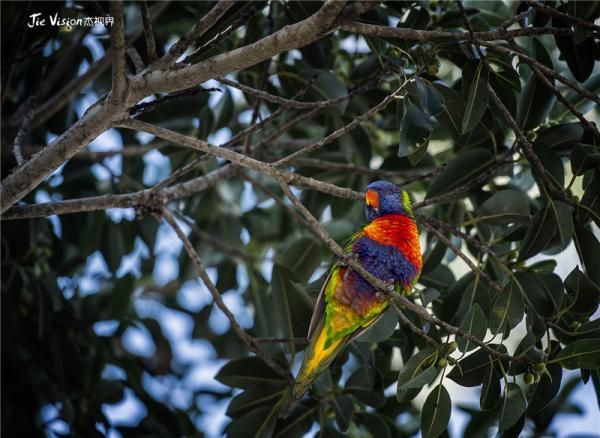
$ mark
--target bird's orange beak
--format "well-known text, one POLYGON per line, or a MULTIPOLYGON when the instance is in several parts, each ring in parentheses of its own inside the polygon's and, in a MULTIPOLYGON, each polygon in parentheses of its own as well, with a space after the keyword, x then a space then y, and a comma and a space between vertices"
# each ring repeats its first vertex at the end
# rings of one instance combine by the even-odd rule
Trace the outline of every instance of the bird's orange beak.
POLYGON ((379 199, 378 194, 376 191, 372 190, 368 190, 366 193, 366 199, 365 201, 367 206, 369 206, 375 209, 376 210, 378 210, 379 206, 379 199))

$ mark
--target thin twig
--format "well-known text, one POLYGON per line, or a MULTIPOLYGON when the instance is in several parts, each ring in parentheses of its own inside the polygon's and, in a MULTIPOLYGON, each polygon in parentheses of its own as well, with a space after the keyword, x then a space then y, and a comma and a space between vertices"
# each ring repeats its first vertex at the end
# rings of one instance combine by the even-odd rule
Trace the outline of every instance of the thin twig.
MULTIPOLYGON (((600 133, 594 124, 587 120, 562 94, 559 90, 542 72, 537 66, 536 64, 525 58, 524 60, 533 72, 542 82, 557 98, 557 99, 567 107, 569 111, 579 119, 581 123, 587 127, 598 137, 600 137, 600 133)), ((508 40, 509 43, 514 50, 520 49, 513 40, 508 40)))
POLYGON ((147 51, 147 63, 150 64, 157 58, 156 45, 152 25, 152 19, 151 21, 148 5, 146 0, 140 0, 139 3, 140 11, 143 25, 147 51))
POLYGON ((436 348, 438 347, 439 343, 428 335, 420 328, 415 325, 402 311, 392 300, 390 304, 393 308, 399 317, 410 329, 412 331, 431 345, 436 348))
POLYGON ((497 27, 502 30, 506 30, 507 29, 514 24, 529 17, 534 11, 534 9, 530 7, 526 10, 512 17, 506 21, 501 24, 501 25, 497 27))
POLYGON ((114 23, 111 29, 111 42, 113 58, 112 90, 111 95, 120 102, 124 99, 124 94, 127 87, 126 64, 125 55, 126 47, 124 35, 124 28, 123 5, 122 0, 118 0, 109 3, 111 14, 114 18, 114 23))
MULTIPOLYGON (((418 30, 407 28, 400 28, 363 23, 349 20, 345 20, 341 27, 344 31, 384 38, 396 38, 424 42, 430 41, 436 39, 448 39, 460 41, 469 40, 469 32, 455 32, 428 30, 418 30)), ((494 31, 474 32, 474 38, 486 41, 495 40, 505 40, 509 38, 513 38, 525 36, 552 35, 573 35, 573 30, 566 28, 538 27, 529 27, 524 29, 506 30, 501 29, 494 31)))
POLYGON ((374 169, 369 167, 348 163, 337 162, 325 160, 309 158, 296 158, 290 163, 297 167, 309 167, 327 170, 329 171, 367 175, 368 176, 393 180, 399 180, 400 185, 407 185, 414 182, 430 178, 439 174, 445 168, 445 164, 431 170, 422 168, 401 170, 396 170, 374 169))
POLYGON ((130 115, 136 115, 153 111, 163 104, 172 100, 187 97, 195 96, 195 95, 213 92, 222 92, 222 90, 215 88, 204 88, 200 86, 189 88, 189 89, 174 93, 168 94, 152 101, 144 102, 137 104, 131 108, 129 110, 130 115))
POLYGON ((208 13, 174 44, 170 47, 167 53, 160 59, 153 64, 156 69, 161 69, 169 66, 175 62, 192 44, 209 30, 236 2, 231 1, 219 1, 208 13))
POLYGON ((554 8, 548 6, 540 2, 536 1, 528 1, 528 5, 529 4, 536 9, 548 15, 550 15, 565 21, 569 22, 582 28, 600 32, 600 26, 577 17, 566 14, 554 8))
POLYGON ((558 80, 579 94, 594 102, 598 105, 600 105, 600 98, 580 86, 574 81, 567 78, 556 71, 546 66, 535 59, 528 56, 518 45, 514 45, 512 49, 507 48, 500 45, 484 41, 476 38, 475 43, 488 47, 492 50, 507 54, 514 54, 524 61, 534 65, 545 74, 558 80))
POLYGON ((119 122, 119 126, 126 128, 147 132, 156 136, 177 144, 205 152, 213 156, 224 158, 243 167, 251 169, 276 178, 282 178, 288 183, 305 187, 309 187, 320 191, 349 199, 357 200, 365 198, 363 194, 347 188, 343 188, 311 178, 306 177, 279 169, 270 164, 255 159, 225 148, 217 147, 199 139, 184 135, 168 129, 135 119, 126 119, 119 122))
POLYGON ((246 23, 252 17, 263 8, 261 2, 256 2, 245 11, 228 26, 204 44, 183 59, 182 64, 190 64, 194 63, 200 59, 200 57, 218 44, 235 30, 246 23))
POLYGON ((382 101, 364 113, 356 117, 350 122, 322 139, 295 152, 277 161, 272 165, 279 167, 291 161, 301 155, 309 153, 323 146, 332 142, 342 136, 356 127, 361 123, 384 109, 401 94, 410 83, 415 81, 414 77, 407 80, 395 91, 385 97, 382 101))
POLYGON ((127 48, 126 52, 134 66, 136 75, 144 70, 144 64, 141 57, 135 47, 132 46, 127 48))
POLYGON ((434 227, 429 222, 421 222, 421 225, 429 232, 434 235, 466 263, 470 270, 478 276, 492 288, 498 292, 502 292, 502 287, 497 282, 493 280, 484 272, 474 264, 471 260, 442 233, 434 227))
POLYGON ((21 166, 25 162, 22 151, 22 144, 25 137, 30 128, 31 123, 34 117, 37 103, 42 90, 42 86, 46 75, 46 66, 44 64, 40 77, 32 94, 28 99, 26 105, 28 110, 14 139, 13 144, 13 152, 17 162, 17 166, 21 166))
POLYGON ((214 301, 217 306, 225 315, 229 321, 232 328, 243 343, 247 346, 248 350, 252 352, 274 371, 288 381, 292 381, 290 373, 284 369, 258 347, 253 337, 249 335, 237 322, 234 315, 229 309, 223 300, 218 290, 208 275, 205 269, 204 264, 196 251, 184 232, 180 228, 172 214, 166 207, 162 207, 162 214, 182 242, 185 250, 195 267, 199 276, 211 294, 214 301))
POLYGON ((203 230, 192 220, 176 209, 174 213, 177 218, 187 224, 198 237, 216 249, 235 258, 237 262, 249 260, 253 260, 257 258, 254 254, 251 254, 241 250, 231 245, 226 244, 222 240, 215 237, 211 234, 203 230))
POLYGON ((304 345, 308 343, 308 340, 305 338, 290 338, 270 337, 255 337, 254 339, 256 343, 292 343, 300 345, 304 345))

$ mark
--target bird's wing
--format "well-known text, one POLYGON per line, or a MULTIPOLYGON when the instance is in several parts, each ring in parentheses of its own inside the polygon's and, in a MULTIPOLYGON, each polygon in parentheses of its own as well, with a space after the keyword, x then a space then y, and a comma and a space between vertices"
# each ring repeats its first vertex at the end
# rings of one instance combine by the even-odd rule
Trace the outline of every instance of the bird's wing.
MULTIPOLYGON (((340 257, 334 257, 328 270, 328 273, 324 281, 318 296, 316 302, 310 322, 307 338, 310 339, 318 325, 320 320, 324 317, 326 303, 325 302, 325 291, 335 269, 340 266, 340 257)), ((346 238, 342 244, 342 247, 346 253, 351 252, 352 245, 356 239, 362 235, 363 231, 363 226, 357 229, 346 238)))
POLYGON ((351 335, 347 342, 349 343, 353 341, 359 337, 372 327, 375 323, 381 319, 385 312, 382 311, 382 312, 369 322, 368 324, 357 330, 351 335))

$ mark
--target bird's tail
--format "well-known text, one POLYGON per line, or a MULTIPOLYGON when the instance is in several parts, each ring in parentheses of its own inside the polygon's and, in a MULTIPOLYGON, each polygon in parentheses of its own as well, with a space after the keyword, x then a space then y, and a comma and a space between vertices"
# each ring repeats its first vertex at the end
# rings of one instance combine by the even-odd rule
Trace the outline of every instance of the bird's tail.
POLYGON ((348 337, 344 337, 335 341, 327 343, 326 328, 322 320, 315 330, 311 338, 298 374, 293 385, 288 402, 286 411, 280 411, 287 414, 294 400, 300 399, 308 390, 310 386, 323 370, 328 367, 345 344, 348 337))

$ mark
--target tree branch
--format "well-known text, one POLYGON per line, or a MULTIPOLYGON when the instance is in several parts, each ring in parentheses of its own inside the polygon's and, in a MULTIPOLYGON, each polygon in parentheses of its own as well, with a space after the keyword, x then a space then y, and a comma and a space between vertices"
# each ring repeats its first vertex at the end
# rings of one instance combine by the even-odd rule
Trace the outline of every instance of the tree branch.
POLYGON ((167 53, 159 60, 155 63, 154 68, 161 69, 167 67, 174 63, 190 46, 194 41, 198 39, 208 31, 235 3, 234 1, 223 1, 221 0, 199 21, 184 35, 174 44, 170 47, 167 53))
POLYGON ((150 64, 155 60, 157 56, 155 39, 149 10, 148 5, 146 0, 139 0, 139 6, 143 25, 147 51, 147 63, 150 64))
POLYGON ((256 42, 222 54, 214 56, 198 64, 171 71, 151 70, 148 74, 132 79, 132 87, 137 91, 132 94, 132 100, 138 101, 146 95, 161 92, 170 92, 187 88, 215 77, 221 76, 233 70, 239 70, 254 65, 285 51, 305 46, 320 39, 334 30, 334 22, 345 2, 332 0, 328 0, 315 14, 297 23, 287 26, 272 34, 256 42))
POLYGON ((527 3, 536 9, 548 15, 553 16, 562 20, 573 24, 583 28, 598 32, 600 32, 600 26, 596 25, 592 23, 574 16, 569 15, 557 10, 542 3, 537 1, 528 1, 527 3))
MULTIPOLYGON (((469 32, 454 32, 427 30, 418 30, 407 28, 400 28, 370 24, 348 20, 344 20, 341 26, 342 30, 349 32, 356 33, 383 38, 394 38, 424 42, 440 38, 460 41, 470 39, 469 32)), ((505 30, 501 29, 496 31, 474 32, 474 38, 485 41, 496 40, 503 40, 523 36, 533 36, 550 34, 555 35, 571 35, 573 30, 565 28, 539 27, 530 27, 525 29, 505 30)))
POLYGON ((535 66, 546 75, 554 78, 561 82, 573 90, 578 93, 599 105, 600 105, 600 98, 581 87, 574 81, 567 78, 556 71, 547 67, 535 59, 530 57, 516 44, 512 46, 512 50, 505 47, 478 39, 474 39, 476 43, 487 47, 492 50, 502 53, 515 55, 525 62, 530 63, 535 66))
POLYGON ((123 101, 127 86, 126 57, 126 47, 124 35, 124 28, 123 5, 122 0, 118 0, 109 3, 111 14, 114 18, 114 23, 111 29, 111 42, 113 62, 112 87, 111 96, 119 102, 123 101))
MULTIPOLYGON (((123 117, 120 113, 147 96, 161 91, 168 92, 182 90, 233 70, 244 68, 262 61, 284 51, 307 45, 321 38, 334 29, 333 23, 345 2, 329 0, 315 14, 300 22, 286 27, 252 44, 212 58, 198 65, 194 65, 174 71, 160 71, 148 69, 130 79, 125 100, 119 106, 108 109, 103 101, 92 106, 77 123, 5 179, 0 190, 1 201, 0 214, 15 203, 20 200, 63 163, 118 120, 123 117)), ((119 38, 115 29, 122 28, 117 21, 113 29, 115 38, 119 38)))
POLYGON ((27 205, 15 205, 0 216, 1 220, 25 219, 55 215, 104 210, 111 208, 151 207, 182 198, 209 188, 220 181, 235 174, 234 166, 225 166, 207 174, 176 185, 164 188, 159 191, 150 188, 127 194, 110 194, 99 196, 27 205))
POLYGON ((233 314, 226 305, 216 287, 208 275, 205 269, 204 264, 188 238, 178 225, 170 211, 166 207, 162 207, 162 214, 165 219, 173 229, 183 244, 186 252, 194 265, 199 276, 211 294, 214 302, 217 306, 225 315, 229 321, 232 328, 243 343, 247 346, 248 350, 252 352, 274 371, 289 382, 293 381, 292 380, 290 373, 285 370, 270 357, 265 354, 257 345, 253 337, 249 335, 237 322, 233 314))
POLYGON ((364 113, 356 117, 350 122, 322 139, 295 152, 277 161, 272 165, 279 167, 293 160, 301 155, 309 153, 323 146, 332 142, 342 136, 356 127, 365 120, 384 109, 405 89, 408 84, 415 81, 415 77, 407 80, 394 92, 385 97, 382 101, 364 113))
POLYGON ((204 141, 187 136, 143 121, 132 119, 129 119, 119 122, 120 126, 127 128, 150 133, 173 143, 199 150, 214 156, 226 159, 242 167, 256 171, 275 178, 282 178, 287 182, 291 184, 306 187, 348 199, 358 200, 364 198, 363 194, 349 189, 340 187, 279 169, 272 165, 238 153, 228 149, 212 145, 204 141))

